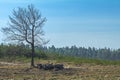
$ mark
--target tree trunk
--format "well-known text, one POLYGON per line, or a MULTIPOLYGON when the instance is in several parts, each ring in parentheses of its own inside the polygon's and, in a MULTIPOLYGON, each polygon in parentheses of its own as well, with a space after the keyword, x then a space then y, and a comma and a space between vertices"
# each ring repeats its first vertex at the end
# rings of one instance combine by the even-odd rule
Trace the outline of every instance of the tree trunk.
POLYGON ((34 46, 34 29, 35 25, 32 25, 32 45, 31 43, 32 48, 32 52, 31 65, 33 67, 35 67, 34 62, 34 57, 35 53, 34 46))
POLYGON ((35 67, 34 62, 34 55, 35 53, 34 48, 34 44, 31 45, 32 49, 32 51, 31 55, 32 53, 31 58, 31 67, 35 67))

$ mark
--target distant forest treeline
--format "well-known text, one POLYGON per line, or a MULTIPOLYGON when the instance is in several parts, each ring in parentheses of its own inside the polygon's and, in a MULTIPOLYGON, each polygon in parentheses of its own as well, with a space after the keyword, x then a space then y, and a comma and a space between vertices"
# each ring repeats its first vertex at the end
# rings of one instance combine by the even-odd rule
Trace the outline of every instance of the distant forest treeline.
MULTIPOLYGON (((36 52, 34 56, 38 58, 47 58, 49 54, 50 55, 55 55, 60 56, 58 55, 67 56, 74 56, 84 58, 96 59, 111 60, 120 60, 120 49, 111 50, 110 48, 103 48, 99 49, 92 47, 93 48, 89 47, 88 48, 82 47, 78 47, 74 46, 70 47, 56 48, 54 46, 48 47, 43 47, 39 46, 41 47, 36 47, 35 50, 36 52)), ((0 46, 0 58, 6 58, 6 57, 10 58, 13 57, 11 58, 20 57, 27 57, 27 58, 31 57, 31 53, 29 45, 25 45, 23 43, 16 45, 10 44, 6 45, 2 44, 0 46)))
POLYGON ((111 60, 120 60, 120 49, 115 49, 113 50, 109 48, 100 48, 98 49, 94 47, 90 48, 92 47, 84 48, 86 47, 78 47, 74 46, 70 47, 56 48, 53 46, 48 48, 44 47, 43 50, 45 51, 53 53, 58 53, 64 55, 77 56, 78 57, 85 58, 96 59, 111 60))
POLYGON ((74 46, 70 47, 56 48, 53 46, 52 46, 48 48, 46 47, 41 47, 41 48, 43 51, 52 53, 56 53, 68 56, 74 56, 84 58, 96 59, 111 60, 120 60, 120 49, 115 49, 113 50, 109 48, 101 48, 99 49, 92 47, 93 48, 89 47, 88 48, 82 47, 78 47, 74 46))

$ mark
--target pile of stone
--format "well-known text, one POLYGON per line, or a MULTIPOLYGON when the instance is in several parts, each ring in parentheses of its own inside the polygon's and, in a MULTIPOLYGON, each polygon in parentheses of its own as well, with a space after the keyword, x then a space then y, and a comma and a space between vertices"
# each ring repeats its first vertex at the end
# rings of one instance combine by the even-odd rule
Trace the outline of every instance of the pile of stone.
POLYGON ((37 64, 37 68, 47 70, 53 70, 53 69, 57 71, 59 70, 63 70, 64 69, 64 65, 62 64, 54 64, 56 65, 50 64, 37 64))

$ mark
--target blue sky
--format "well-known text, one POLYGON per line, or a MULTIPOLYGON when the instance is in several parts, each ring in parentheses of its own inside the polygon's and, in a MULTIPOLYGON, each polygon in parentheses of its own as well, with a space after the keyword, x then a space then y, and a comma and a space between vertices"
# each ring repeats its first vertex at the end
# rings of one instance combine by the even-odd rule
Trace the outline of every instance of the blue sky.
MULTIPOLYGON (((49 44, 46 44, 49 46, 54 45, 57 47, 62 47, 76 45, 76 46, 89 47, 103 48, 105 47, 114 48, 112 49, 120 48, 120 4, 120 0, 46 0, 48 1, 44 0, 0 0, 0 14, 1 12, 0 21, 0 27, 3 26, 7 26, 7 22, 9 21, 8 16, 9 15, 11 15, 13 9, 19 7, 27 7, 27 5, 32 3, 35 7, 41 11, 42 15, 42 16, 47 18, 47 21, 44 27, 44 28, 45 34, 46 32, 45 38, 50 40, 49 44)), ((1 32, 0 34, 3 35, 1 32)))

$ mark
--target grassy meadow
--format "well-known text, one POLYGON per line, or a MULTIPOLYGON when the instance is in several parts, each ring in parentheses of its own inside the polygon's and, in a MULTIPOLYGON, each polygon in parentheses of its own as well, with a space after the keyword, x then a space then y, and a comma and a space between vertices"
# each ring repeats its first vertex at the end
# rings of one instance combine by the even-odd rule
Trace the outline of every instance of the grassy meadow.
POLYGON ((64 64, 65 69, 63 70, 58 71, 52 70, 44 70, 35 68, 31 68, 30 65, 30 58, 16 58, 16 60, 11 60, 7 59, 5 60, 1 59, 0 62, 0 80, 120 80, 120 61, 109 61, 93 59, 86 59, 75 57, 66 56, 66 57, 59 56, 58 58, 50 59, 51 58, 45 59, 41 59, 35 58, 35 64, 42 63, 42 64, 51 63, 55 64, 59 63, 64 64))

